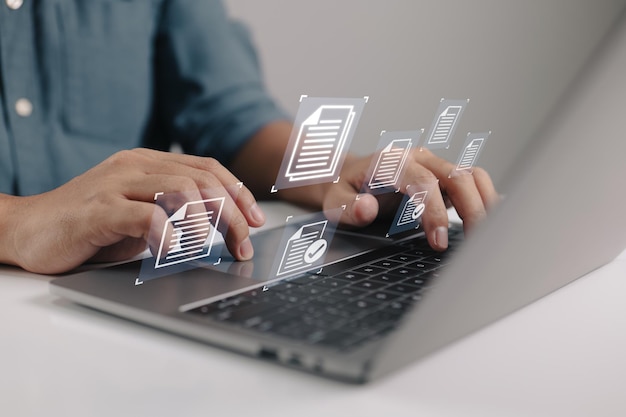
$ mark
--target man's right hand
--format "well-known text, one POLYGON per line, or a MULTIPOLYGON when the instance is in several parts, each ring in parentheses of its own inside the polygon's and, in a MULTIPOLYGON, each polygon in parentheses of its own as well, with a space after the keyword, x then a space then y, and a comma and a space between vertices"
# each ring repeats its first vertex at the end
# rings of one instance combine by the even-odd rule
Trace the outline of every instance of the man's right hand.
POLYGON ((0 239, 0 262, 17 265, 32 272, 51 274, 68 271, 88 261, 117 261, 127 259, 145 250, 147 244, 155 248, 160 242, 148 241, 159 235, 167 216, 166 210, 154 203, 155 193, 183 193, 191 199, 200 200, 220 195, 225 197, 221 223, 226 225, 225 244, 236 259, 243 260, 252 258, 253 249, 249 239, 249 226, 258 227, 264 223, 265 217, 251 193, 245 186, 238 188, 238 179, 214 159, 168 153, 144 149, 118 152, 95 167, 58 188, 43 194, 26 197, 0 196, 0 223, 3 233, 0 239))

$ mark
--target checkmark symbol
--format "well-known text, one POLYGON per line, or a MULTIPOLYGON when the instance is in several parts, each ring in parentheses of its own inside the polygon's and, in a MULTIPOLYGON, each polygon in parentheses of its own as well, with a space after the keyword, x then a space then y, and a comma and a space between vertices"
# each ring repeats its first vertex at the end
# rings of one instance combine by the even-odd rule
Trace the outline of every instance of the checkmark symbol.
POLYGON ((319 246, 312 251, 313 252, 308 253, 308 255, 310 258, 314 258, 320 252, 325 249, 324 245, 317 245, 319 246))
POLYGON ((304 259, 306 263, 312 263, 318 260, 325 254, 328 245, 325 239, 319 239, 311 244, 306 250, 304 255, 304 259))

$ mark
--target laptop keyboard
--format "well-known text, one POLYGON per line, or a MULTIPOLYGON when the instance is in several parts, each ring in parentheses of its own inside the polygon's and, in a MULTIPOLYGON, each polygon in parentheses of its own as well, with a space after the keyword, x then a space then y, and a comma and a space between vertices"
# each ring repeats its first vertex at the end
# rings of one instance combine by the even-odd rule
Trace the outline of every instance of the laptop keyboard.
POLYGON ((450 255, 458 245, 463 234, 460 230, 450 229, 449 249, 443 253, 432 250, 423 238, 383 248, 325 267, 320 274, 302 274, 266 286, 264 290, 259 288, 189 310, 190 313, 264 333, 270 333, 308 344, 323 346, 344 351, 350 350, 383 336, 395 328, 406 311, 422 299, 424 292, 430 289, 450 255))

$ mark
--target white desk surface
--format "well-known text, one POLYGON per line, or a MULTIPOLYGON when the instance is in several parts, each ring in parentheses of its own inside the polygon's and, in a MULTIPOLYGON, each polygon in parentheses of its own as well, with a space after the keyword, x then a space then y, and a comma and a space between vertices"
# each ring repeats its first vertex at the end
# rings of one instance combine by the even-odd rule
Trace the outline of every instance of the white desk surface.
MULTIPOLYGON (((385 379, 363 386, 346 385, 238 355, 72 304, 48 294, 49 277, 35 275, 13 268, 0 266, 0 415, 5 416, 239 416, 498 416, 626 416, 626 255, 625 251, 617 260, 512 315, 385 379)), ((282 220, 285 207, 265 203, 266 210, 282 220)))

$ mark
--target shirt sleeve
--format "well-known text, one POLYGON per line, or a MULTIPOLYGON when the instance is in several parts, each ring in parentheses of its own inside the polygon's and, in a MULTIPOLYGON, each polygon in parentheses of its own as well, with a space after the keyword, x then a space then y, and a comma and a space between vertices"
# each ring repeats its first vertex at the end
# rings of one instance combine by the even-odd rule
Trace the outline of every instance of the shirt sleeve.
POLYGON ((241 146, 257 131, 271 121, 290 119, 269 96, 264 87, 259 63, 248 32, 244 26, 229 19, 220 0, 171 0, 164 5, 156 41, 155 58, 155 107, 156 123, 161 137, 168 136, 171 141, 180 143, 186 153, 213 157, 228 165, 241 146))

